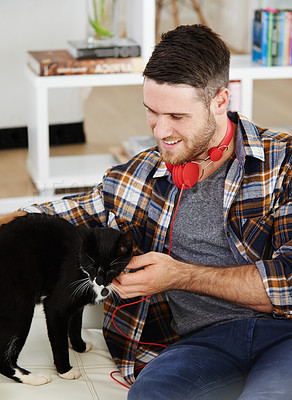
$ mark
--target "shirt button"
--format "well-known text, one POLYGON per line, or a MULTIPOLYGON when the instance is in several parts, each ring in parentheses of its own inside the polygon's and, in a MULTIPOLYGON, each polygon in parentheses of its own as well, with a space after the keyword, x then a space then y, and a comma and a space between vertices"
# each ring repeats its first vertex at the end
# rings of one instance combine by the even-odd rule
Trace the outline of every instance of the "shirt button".
POLYGON ((230 231, 227 231, 227 236, 230 237, 231 233, 230 235, 230 231))

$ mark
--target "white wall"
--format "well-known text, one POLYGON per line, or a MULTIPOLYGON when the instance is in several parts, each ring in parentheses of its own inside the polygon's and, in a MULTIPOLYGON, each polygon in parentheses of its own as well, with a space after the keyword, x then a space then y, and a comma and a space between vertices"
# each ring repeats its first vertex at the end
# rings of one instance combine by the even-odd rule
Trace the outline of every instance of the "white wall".
MULTIPOLYGON (((67 45, 67 40, 86 38, 86 0, 0 0, 0 128, 26 126, 26 112, 27 94, 25 68, 27 50, 64 49, 67 45)), ((82 94, 78 88, 54 91, 50 97, 50 123, 77 122, 82 120, 82 94)))
POLYGON ((219 33, 222 37, 231 47, 240 52, 249 52, 251 43, 251 22, 249 12, 252 3, 257 3, 253 0, 209 0, 206 2, 201 2, 203 11, 206 19, 212 29, 219 33))
MULTIPOLYGON (((259 6, 259 0, 198 0, 202 12, 209 26, 214 30, 221 35, 224 40, 238 52, 249 52, 251 47, 251 30, 253 14, 253 10, 259 6)), ((191 0, 179 0, 179 15, 181 24, 191 24, 200 22, 198 17, 191 4, 191 0)), ((163 32, 174 28, 172 14, 171 1, 164 1, 165 5, 162 12, 159 33, 163 32)))
POLYGON ((283 9, 291 9, 292 7, 292 1, 290 0, 259 0, 261 9, 262 8, 271 7, 278 9, 276 8, 283 9))

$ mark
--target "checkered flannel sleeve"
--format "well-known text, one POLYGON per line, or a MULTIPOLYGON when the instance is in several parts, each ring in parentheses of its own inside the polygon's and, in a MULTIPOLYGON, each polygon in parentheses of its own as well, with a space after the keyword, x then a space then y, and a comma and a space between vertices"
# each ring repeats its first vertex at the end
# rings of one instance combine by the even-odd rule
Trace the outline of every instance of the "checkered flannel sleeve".
POLYGON ((21 209, 29 213, 35 212, 38 213, 44 213, 52 215, 56 215, 65 219, 75 225, 79 225, 84 224, 89 227, 100 226, 105 226, 107 218, 105 209, 104 208, 102 188, 102 184, 100 184, 91 191, 89 192, 72 196, 68 196, 58 200, 41 204, 34 204, 21 209))

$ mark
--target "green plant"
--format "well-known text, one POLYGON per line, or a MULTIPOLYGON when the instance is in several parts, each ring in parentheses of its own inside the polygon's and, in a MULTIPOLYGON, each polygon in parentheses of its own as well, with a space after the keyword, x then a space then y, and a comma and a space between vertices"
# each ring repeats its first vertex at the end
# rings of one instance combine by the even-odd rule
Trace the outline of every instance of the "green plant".
MULTIPOLYGON (((92 0, 93 6, 93 17, 92 19, 90 15, 89 17, 89 21, 91 25, 95 31, 95 36, 96 38, 107 37, 111 37, 113 36, 109 28, 109 23, 105 8, 105 1, 107 0, 100 0, 99 3, 99 10, 97 10, 96 4, 96 0, 92 0)), ((116 0, 110 0, 115 4, 116 0)))

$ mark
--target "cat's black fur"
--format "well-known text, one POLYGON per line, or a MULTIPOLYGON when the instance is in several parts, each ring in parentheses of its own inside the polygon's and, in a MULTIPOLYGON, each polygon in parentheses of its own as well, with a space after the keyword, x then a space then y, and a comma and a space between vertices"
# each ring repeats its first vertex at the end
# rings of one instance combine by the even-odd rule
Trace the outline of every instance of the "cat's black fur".
POLYGON ((61 377, 73 379, 78 377, 78 373, 70 366, 68 348, 68 335, 74 350, 81 352, 86 351, 86 345, 81 337, 81 328, 83 307, 87 304, 95 304, 108 297, 111 291, 109 286, 113 279, 122 272, 131 258, 133 236, 131 231, 124 233, 111 228, 98 228, 90 229, 80 226, 74 226, 64 219, 43 214, 28 214, 0 227, 0 373, 19 382, 37 385, 46 383, 51 379, 44 375, 39 377, 17 366, 18 356, 27 338, 36 304, 42 301, 46 317, 48 333, 57 370, 61 377))

